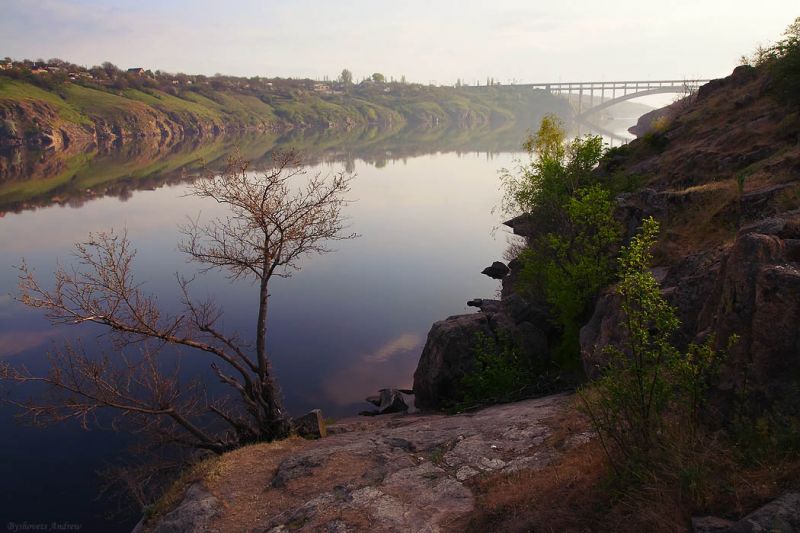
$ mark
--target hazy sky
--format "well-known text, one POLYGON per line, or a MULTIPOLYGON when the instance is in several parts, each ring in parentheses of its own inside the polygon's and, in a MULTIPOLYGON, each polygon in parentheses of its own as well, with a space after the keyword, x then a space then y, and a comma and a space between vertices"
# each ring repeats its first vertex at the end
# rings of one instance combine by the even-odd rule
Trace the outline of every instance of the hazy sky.
POLYGON ((357 80, 374 72, 421 82, 453 83, 459 77, 470 83, 491 76, 500 81, 551 81, 707 77, 726 75, 735 66, 740 55, 751 52, 757 44, 775 40, 800 12, 799 0, 457 0, 107 0, 0 0, 0 56, 29 59, 58 57, 89 66, 108 60, 122 67, 134 66, 190 73, 333 78, 345 67, 353 71, 357 80))

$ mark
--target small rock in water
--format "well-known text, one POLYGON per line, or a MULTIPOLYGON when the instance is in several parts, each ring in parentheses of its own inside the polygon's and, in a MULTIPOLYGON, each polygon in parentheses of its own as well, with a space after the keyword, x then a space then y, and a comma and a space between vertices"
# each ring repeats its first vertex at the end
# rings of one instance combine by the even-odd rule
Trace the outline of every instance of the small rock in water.
POLYGON ((503 279, 510 271, 508 267, 503 263, 499 261, 494 261, 491 266, 485 268, 481 273, 490 277, 494 279, 503 279))
POLYGON ((380 389, 380 396, 369 396, 366 401, 378 407, 378 411, 363 411, 358 414, 368 416, 373 416, 381 414, 385 414, 402 412, 413 413, 417 412, 414 402, 414 393, 410 390, 388 388, 390 389, 380 389))

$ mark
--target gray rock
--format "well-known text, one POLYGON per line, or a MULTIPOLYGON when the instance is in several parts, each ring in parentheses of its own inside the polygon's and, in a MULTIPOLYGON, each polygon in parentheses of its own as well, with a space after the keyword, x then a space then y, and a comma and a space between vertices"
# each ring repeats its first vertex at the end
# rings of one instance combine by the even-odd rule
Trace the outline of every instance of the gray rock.
POLYGON ((530 236, 535 233, 535 227, 533 217, 528 214, 522 214, 502 223, 511 228, 515 235, 530 236))
POLYGON ((483 313, 453 316, 434 324, 429 333, 414 375, 414 383, 413 387, 418 408, 437 408, 459 397, 459 390, 464 377, 475 369, 475 348, 478 335, 493 336, 487 315, 483 313))
POLYGON ((327 436, 326 424, 320 409, 315 409, 306 414, 293 420, 295 430, 299 436, 309 439, 315 439, 327 436))
POLYGON ((692 529, 694 533, 726 533, 734 523, 733 521, 711 516, 706 516, 704 517, 694 517, 691 519, 692 525, 692 529))
POLYGON ((395 413, 416 413, 414 392, 411 390, 389 388, 380 390, 379 395, 367 397, 366 401, 375 405, 379 409, 371 411, 363 411, 358 414, 365 416, 372 416, 395 413))
POLYGON ((211 520, 221 512, 222 506, 221 502, 207 491, 200 483, 195 483, 188 488, 182 501, 174 510, 167 514, 152 528, 151 533, 178 533, 201 532, 207 531, 211 520))
POLYGON ((280 488, 285 487, 288 481, 302 477, 307 477, 313 475, 315 469, 321 467, 323 463, 322 459, 317 457, 303 456, 284 460, 279 466, 270 484, 274 488, 280 488))
POLYGON ((730 528, 735 522, 714 516, 701 516, 692 518, 692 531, 695 533, 724 533, 730 530, 730 528))
POLYGON ((694 533, 795 533, 800 532, 800 493, 787 493, 753 512, 737 522, 715 517, 698 517, 692 518, 692 525, 694 533))
POLYGON ((380 393, 380 403, 378 408, 379 414, 386 414, 390 413, 403 412, 408 410, 408 406, 405 402, 403 393, 396 389, 383 389, 379 391, 380 393))
POLYGON ((760 508, 733 525, 727 532, 732 533, 755 533, 759 532, 780 533, 795 533, 800 532, 800 493, 788 493, 760 508))
MULTIPOLYGON (((246 463, 246 475, 230 461, 222 476, 248 475, 236 490, 226 491, 224 479, 213 483, 224 503, 213 520, 216 531, 368 531, 383 532, 406 531, 423 532, 450 531, 459 520, 466 519, 476 504, 467 480, 494 472, 510 473, 521 467, 537 470, 553 463, 570 445, 554 450, 546 441, 551 432, 547 421, 570 406, 571 398, 565 394, 490 407, 465 415, 443 416, 438 414, 359 419, 354 428, 324 439, 276 447, 260 457, 268 462, 246 463), (245 528, 237 515, 242 508, 254 522, 245 528), (275 487, 268 483, 271 477, 276 480, 275 487)), ((184 522, 184 528, 160 531, 210 531, 210 519, 184 522)))
POLYGON ((581 328, 579 336, 582 362, 585 373, 590 378, 599 377, 608 362, 608 357, 605 351, 606 346, 621 346, 626 338, 623 329, 619 327, 622 319, 621 303, 620 299, 616 293, 609 291, 599 297, 592 316, 586 325, 581 328))

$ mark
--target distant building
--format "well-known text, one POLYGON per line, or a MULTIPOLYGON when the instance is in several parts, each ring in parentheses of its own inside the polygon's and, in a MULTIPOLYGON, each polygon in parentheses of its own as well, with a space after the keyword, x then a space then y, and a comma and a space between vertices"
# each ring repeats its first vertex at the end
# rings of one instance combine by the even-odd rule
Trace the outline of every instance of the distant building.
POLYGON ((145 69, 140 67, 135 67, 137 68, 131 68, 127 69, 127 73, 141 75, 145 73, 145 69))

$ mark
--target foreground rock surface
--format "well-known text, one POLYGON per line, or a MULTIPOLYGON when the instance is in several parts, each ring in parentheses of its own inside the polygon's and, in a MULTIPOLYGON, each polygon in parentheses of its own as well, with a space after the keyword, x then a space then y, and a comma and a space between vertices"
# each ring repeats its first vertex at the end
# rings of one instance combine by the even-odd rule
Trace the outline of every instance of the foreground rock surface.
MULTIPOLYGON (((557 458, 557 451, 544 443, 552 431, 545 420, 560 413, 571 399, 566 394, 491 407, 475 413, 451 416, 437 415, 412 415, 354 419, 330 426, 331 437, 315 441, 296 439, 271 444, 255 445, 222 456, 215 478, 205 481, 202 488, 190 488, 181 505, 145 531, 203 531, 216 532, 239 531, 311 531, 432 532, 449 530, 454 521, 472 512, 475 502, 468 480, 486 473, 542 468, 557 458), (196 493, 203 501, 216 500, 213 511, 193 514, 186 512, 199 507, 190 495, 196 493), (161 523, 176 516, 190 517, 183 528, 171 521, 168 529, 161 523)), ((587 435, 577 435, 570 441, 576 445, 586 440, 587 435)))
POLYGON ((695 533, 751 533, 768 532, 791 533, 800 532, 800 493, 787 493, 753 512, 737 522, 730 521, 714 517, 692 518, 692 525, 695 533))

